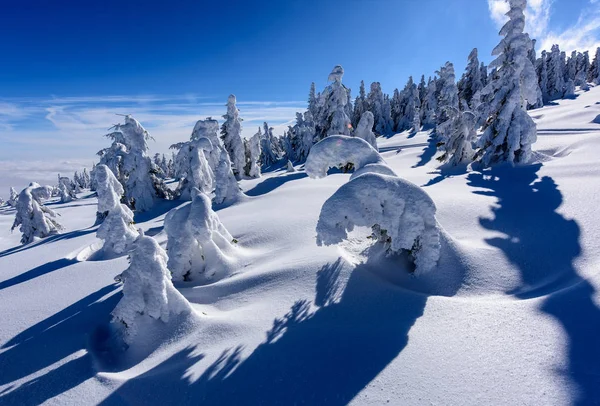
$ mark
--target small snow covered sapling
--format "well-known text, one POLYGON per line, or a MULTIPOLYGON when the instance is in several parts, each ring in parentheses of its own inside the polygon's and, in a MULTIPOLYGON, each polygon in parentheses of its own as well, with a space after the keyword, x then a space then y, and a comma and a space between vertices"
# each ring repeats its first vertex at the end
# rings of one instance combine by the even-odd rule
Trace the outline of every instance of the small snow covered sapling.
POLYGON ((372 130, 374 125, 374 117, 372 112, 367 111, 362 114, 355 131, 353 135, 366 141, 375 149, 377 149, 376 137, 372 130))
POLYGON ((287 162, 287 169, 286 167, 287 172, 291 173, 292 172, 296 172, 296 170, 293 165, 291 161, 289 159, 287 162))
POLYGON ((10 187, 10 191, 9 198, 7 201, 8 205, 9 205, 12 207, 16 207, 16 205, 18 198, 18 194, 14 188, 15 187, 10 187))
POLYGON ((170 273, 167 267, 168 258, 166 253, 153 238, 141 234, 135 241, 133 250, 130 255, 130 265, 119 277, 119 281, 123 281, 123 296, 112 313, 113 321, 123 328, 124 339, 127 344, 131 344, 134 337, 138 334, 142 319, 149 318, 167 323, 171 315, 188 314, 194 312, 190 304, 173 286, 170 273))
POLYGON ((440 243, 439 232, 435 217, 436 207, 427 193, 417 186, 398 177, 371 173, 366 173, 341 186, 323 205, 317 225, 317 245, 331 245, 344 241, 355 227, 371 227, 376 238, 385 244, 390 253, 407 252, 416 265, 415 274, 421 274, 429 271, 436 266, 440 253, 440 243))
POLYGON ((168 266, 172 273, 174 281, 192 281, 202 279, 209 280, 225 276, 230 260, 225 254, 233 249, 232 244, 234 240, 221 222, 217 214, 212 210, 210 199, 203 193, 196 189, 191 203, 172 210, 166 215, 164 227, 168 237, 167 248, 169 255, 169 261, 168 266))
POLYGON ((110 255, 121 254, 129 250, 132 244, 138 236, 138 234, 133 225, 133 213, 128 207, 120 203, 121 198, 124 192, 123 187, 114 175, 106 165, 99 165, 95 168, 94 175, 97 187, 98 201, 97 220, 102 222, 97 231, 97 237, 105 241, 103 248, 104 252, 110 255))
POLYGON ((42 201, 51 197, 52 186, 41 186, 37 183, 33 182, 19 194, 18 198, 15 204, 16 210, 15 220, 12 226, 11 231, 18 227, 22 234, 21 243, 26 244, 33 242, 35 238, 44 238, 50 235, 57 233, 64 228, 58 222, 54 220, 57 214, 52 210, 43 205, 42 201))

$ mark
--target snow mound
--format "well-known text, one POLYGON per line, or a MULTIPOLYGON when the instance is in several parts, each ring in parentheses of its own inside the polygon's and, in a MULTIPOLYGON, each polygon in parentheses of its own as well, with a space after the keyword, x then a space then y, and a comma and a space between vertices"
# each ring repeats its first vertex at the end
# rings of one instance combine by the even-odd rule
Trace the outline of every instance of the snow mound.
POLYGON ((378 152, 366 141, 360 138, 341 135, 333 135, 325 138, 312 147, 306 161, 305 170, 309 177, 314 178, 321 178, 326 177, 327 171, 331 168, 352 168, 356 171, 370 164, 379 164, 385 166, 385 162, 378 152))
POLYGON ((390 253, 409 252, 416 266, 415 274, 426 273, 436 266, 440 253, 440 238, 435 216, 436 206, 427 193, 417 186, 400 178, 372 173, 366 173, 343 185, 325 202, 321 210, 317 226, 317 245, 330 245, 342 242, 355 227, 372 227, 374 236, 386 245, 390 253))

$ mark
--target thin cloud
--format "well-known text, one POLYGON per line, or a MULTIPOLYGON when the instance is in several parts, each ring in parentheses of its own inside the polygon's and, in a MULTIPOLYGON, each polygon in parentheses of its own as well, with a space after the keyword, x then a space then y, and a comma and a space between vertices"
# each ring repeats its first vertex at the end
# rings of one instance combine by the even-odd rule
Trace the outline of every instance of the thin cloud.
MULTIPOLYGON (((537 39, 538 50, 549 50, 553 44, 559 44, 561 49, 569 53, 574 50, 594 52, 600 44, 600 11, 597 6, 598 0, 590 0, 589 5, 582 10, 576 22, 561 31, 552 30, 551 23, 553 0, 529 0, 526 12, 526 30, 532 38, 537 39)), ((505 15, 509 8, 507 0, 488 0, 488 6, 491 18, 499 28, 505 23, 507 18, 505 15)))

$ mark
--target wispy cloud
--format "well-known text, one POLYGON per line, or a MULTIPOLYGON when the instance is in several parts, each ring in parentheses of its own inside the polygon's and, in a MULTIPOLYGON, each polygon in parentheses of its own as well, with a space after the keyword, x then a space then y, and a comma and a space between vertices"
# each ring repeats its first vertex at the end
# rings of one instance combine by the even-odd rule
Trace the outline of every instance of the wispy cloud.
MULTIPOLYGON (((551 20, 554 0, 529 0, 526 12, 526 30, 532 38, 537 39, 537 50, 549 50, 553 44, 559 44, 562 50, 569 52, 576 50, 593 52, 600 44, 600 10, 597 5, 600 0, 590 0, 588 5, 581 11, 577 21, 560 31, 552 29, 551 20)), ((491 17, 498 27, 502 26, 507 20, 505 15, 508 10, 508 2, 504 0, 488 0, 488 5, 491 17)), ((567 0, 555 0, 558 1, 569 1, 567 0)))
MULTIPOLYGON (((21 188, 33 180, 43 183, 55 178, 55 171, 68 173, 79 170, 97 160, 96 152, 109 145, 109 141, 103 137, 111 126, 123 120, 116 114, 131 114, 142 123, 156 141, 149 144, 152 153, 169 153, 169 145, 188 139, 196 121, 210 116, 219 120, 226 110, 224 102, 215 102, 196 95, 158 96, 149 95, 141 96, 116 95, 112 96, 21 98, 0 99, 0 177, 21 188), (54 166, 56 162, 60 162, 60 166, 54 166)), ((251 137, 266 120, 279 135, 294 121, 295 113, 306 108, 305 101, 242 101, 237 102, 243 122, 243 136, 251 137)), ((0 197, 5 194, 0 187, 0 197)))

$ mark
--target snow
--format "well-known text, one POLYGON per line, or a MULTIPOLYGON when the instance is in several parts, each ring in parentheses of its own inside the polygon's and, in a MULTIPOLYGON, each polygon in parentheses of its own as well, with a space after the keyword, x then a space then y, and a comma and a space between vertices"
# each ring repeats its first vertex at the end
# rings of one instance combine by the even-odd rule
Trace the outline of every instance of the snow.
POLYGON ((377 151, 366 141, 360 138, 341 135, 333 135, 325 138, 313 146, 305 163, 305 170, 308 175, 313 178, 321 178, 326 176, 329 169, 334 168, 338 168, 342 169, 351 165, 356 171, 369 164, 382 164, 383 160, 377 151))
MULTIPOLYGON (((391 170, 426 191, 437 208, 435 215, 440 228, 440 258, 435 270, 414 278, 402 258, 377 254, 377 245, 358 228, 344 241, 332 246, 317 246, 315 236, 321 207, 337 190, 370 174, 363 174, 349 182, 350 174, 333 173, 317 182, 297 165, 298 172, 268 171, 263 177, 240 182, 249 198, 216 211, 221 222, 238 241, 235 248, 242 253, 228 277, 206 284, 173 283, 192 308, 194 317, 170 317, 168 323, 153 319, 143 325, 148 334, 138 334, 130 348, 121 355, 105 342, 110 332, 111 313, 123 295, 112 279, 129 267, 126 257, 93 261, 80 254, 99 242, 95 236, 96 197, 85 191, 70 203, 46 202, 60 217, 65 231, 22 247, 19 233, 9 233, 16 209, 0 206, 0 404, 198 404, 209 405, 264 404, 394 405, 403 404, 538 404, 551 405, 594 404, 600 397, 598 382, 600 351, 596 341, 600 333, 600 225, 597 220, 600 203, 600 173, 597 155, 600 145, 600 125, 591 123, 600 112, 600 86, 571 99, 529 112, 538 126, 538 141, 532 145, 534 162, 528 165, 498 166, 483 171, 439 168, 429 131, 377 139, 381 155, 391 170)), ((167 237, 163 229, 166 212, 189 202, 159 200, 150 211, 135 214, 135 224, 164 247, 167 237)))
POLYGON ((323 205, 317 226, 317 244, 332 245, 348 239, 348 232, 357 227, 368 227, 374 229, 373 237, 385 244, 390 253, 410 252, 416 266, 415 275, 432 270, 437 263, 440 254, 439 233, 435 218, 436 206, 425 191, 417 186, 394 176, 390 176, 373 173, 366 173, 352 180, 338 189, 323 205))

